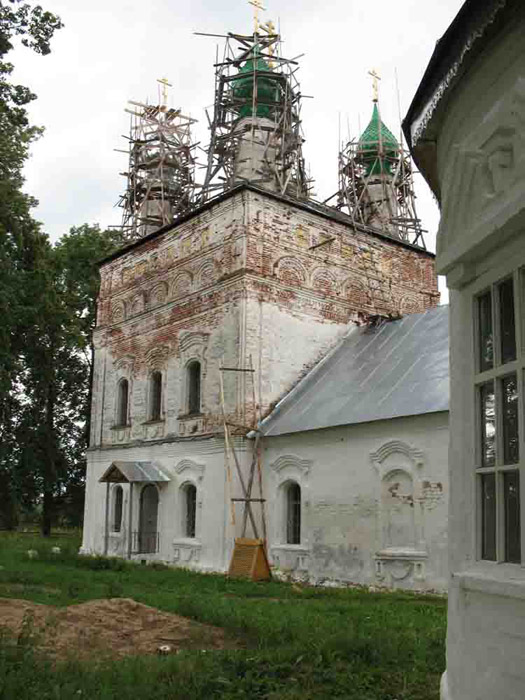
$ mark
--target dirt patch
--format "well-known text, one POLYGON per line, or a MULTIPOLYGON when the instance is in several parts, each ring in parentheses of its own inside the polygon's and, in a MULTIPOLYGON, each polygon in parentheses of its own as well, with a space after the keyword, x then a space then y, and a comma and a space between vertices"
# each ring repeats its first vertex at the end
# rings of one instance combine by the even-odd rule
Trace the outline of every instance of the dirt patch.
POLYGON ((17 636, 30 636, 37 647, 57 660, 69 658, 86 659, 97 658, 121 658, 125 656, 159 653, 159 647, 169 646, 169 654, 184 649, 196 649, 205 650, 229 648, 240 648, 242 644, 226 634, 222 629, 204 624, 139 603, 131 599, 119 598, 95 600, 65 608, 42 605, 23 600, 0 598, 0 627, 5 627, 17 636))

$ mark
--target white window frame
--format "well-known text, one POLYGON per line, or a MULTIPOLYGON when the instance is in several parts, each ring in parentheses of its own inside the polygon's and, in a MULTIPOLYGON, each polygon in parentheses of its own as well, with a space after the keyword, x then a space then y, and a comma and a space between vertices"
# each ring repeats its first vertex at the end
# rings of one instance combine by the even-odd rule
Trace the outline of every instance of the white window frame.
POLYGON ((486 564, 504 564, 512 566, 525 566, 525 421, 525 323, 523 319, 525 312, 525 265, 494 277, 490 282, 476 290, 473 296, 474 364, 473 376, 475 449, 474 454, 474 471, 476 502, 475 524, 475 536, 476 559, 486 564), (503 478, 504 473, 518 471, 519 478, 521 563, 506 561, 505 524, 503 478), (511 375, 516 375, 518 394, 518 431, 519 461, 514 464, 503 464, 503 434, 501 381, 511 375), (510 278, 513 278, 514 306, 514 317, 516 341, 516 359, 502 364, 501 359, 501 345, 498 291, 498 286, 510 278), (496 414, 495 465, 482 467, 482 442, 480 387, 490 382, 494 385, 496 414), (483 558, 483 538, 481 477, 486 474, 495 474, 495 491, 496 505, 495 528, 496 556, 495 560, 483 558), (480 357, 479 314, 478 301, 487 291, 491 292, 492 329, 493 345, 493 367, 481 372, 479 364, 480 357))

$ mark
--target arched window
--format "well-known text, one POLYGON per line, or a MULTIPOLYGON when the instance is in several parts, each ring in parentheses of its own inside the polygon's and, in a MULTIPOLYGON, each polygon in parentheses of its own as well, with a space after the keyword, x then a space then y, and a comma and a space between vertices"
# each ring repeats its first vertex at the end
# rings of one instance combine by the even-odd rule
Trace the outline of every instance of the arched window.
POLYGON ((128 411, 128 404, 129 384, 127 379, 121 379, 118 385, 117 410, 117 426, 123 426, 127 425, 128 411))
POLYGON ((123 490, 121 486, 117 485, 114 489, 113 519, 113 532, 120 532, 121 530, 122 517, 123 507, 123 490))
POLYGON ((150 420, 155 421, 159 421, 161 418, 162 390, 162 375, 160 371, 155 371, 151 374, 150 381, 150 420))
POLYGON ((196 486, 192 484, 187 484, 184 489, 184 535, 189 538, 194 538, 196 534, 196 514, 197 492, 196 486))
POLYGON ((187 371, 188 393, 188 414, 198 414, 201 410, 201 364, 197 361, 193 361, 188 366, 187 371))
POLYGON ((301 490, 299 485, 294 482, 290 482, 286 489, 286 543, 291 544, 300 544, 301 540, 301 490))

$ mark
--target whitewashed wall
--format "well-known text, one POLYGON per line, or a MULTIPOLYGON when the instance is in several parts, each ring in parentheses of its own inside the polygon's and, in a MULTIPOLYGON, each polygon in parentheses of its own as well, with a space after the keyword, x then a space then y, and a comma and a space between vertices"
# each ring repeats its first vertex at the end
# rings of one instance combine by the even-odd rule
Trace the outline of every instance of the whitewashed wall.
POLYGON ((448 496, 447 458, 448 444, 448 413, 437 413, 263 439, 263 460, 269 523, 269 547, 272 563, 287 573, 318 583, 327 580, 417 589, 445 589, 447 580, 447 518, 448 496), (284 485, 295 480, 302 490, 302 532, 300 545, 286 544, 284 485))
POLYGON ((514 15, 498 36, 490 41, 482 37, 483 48, 476 60, 462 75, 438 121, 437 131, 439 182, 442 193, 442 217, 438 239, 438 272, 446 275, 450 289, 451 386, 450 511, 450 580, 447 648, 447 670, 442 679, 441 700, 522 700, 525 696, 525 574, 523 565, 480 560, 480 504, 476 502, 476 444, 477 422, 474 379, 476 360, 474 342, 474 320, 475 296, 525 263, 524 233, 525 229, 525 152, 523 118, 525 102, 524 11, 516 3, 514 15))

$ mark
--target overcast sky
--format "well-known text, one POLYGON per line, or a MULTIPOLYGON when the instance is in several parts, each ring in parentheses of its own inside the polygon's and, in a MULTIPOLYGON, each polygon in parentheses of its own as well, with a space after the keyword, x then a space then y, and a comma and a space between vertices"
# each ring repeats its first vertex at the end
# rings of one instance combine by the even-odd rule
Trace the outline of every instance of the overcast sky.
MULTIPOLYGON (((53 239, 82 223, 100 223, 101 227, 120 223, 121 210, 114 206, 126 182, 119 173, 126 169, 126 156, 113 150, 127 148, 121 135, 129 133, 129 116, 124 111, 128 99, 157 102, 157 78, 165 76, 171 81, 170 104, 197 119, 196 137, 204 145, 208 139, 204 109, 213 103, 214 63, 217 39, 195 36, 195 31, 223 34, 228 31, 251 34, 253 11, 245 0, 151 0, 142 3, 135 0, 41 0, 44 7, 60 16, 65 26, 54 36, 51 55, 43 57, 21 48, 9 56, 15 64, 14 78, 39 95, 30 108, 33 123, 45 126, 45 136, 32 147, 32 156, 26 168, 26 189, 41 202, 35 213, 53 239)), ((303 53, 298 74, 303 94, 314 96, 303 101, 304 153, 316 183, 316 199, 324 199, 337 190, 338 122, 341 114, 342 138, 358 136, 368 123, 372 110, 372 86, 368 71, 375 68, 381 76, 380 103, 383 120, 396 135, 400 132, 399 114, 405 114, 439 37, 444 33, 464 0, 440 0, 436 2, 413 0, 332 0, 327 4, 311 0, 266 0, 262 19, 280 23, 284 56, 291 58, 303 53), (397 99, 396 73, 399 87, 400 106, 397 99)), ((417 175, 418 212, 430 234, 426 243, 432 251, 439 217, 436 206, 422 177, 417 175)))

